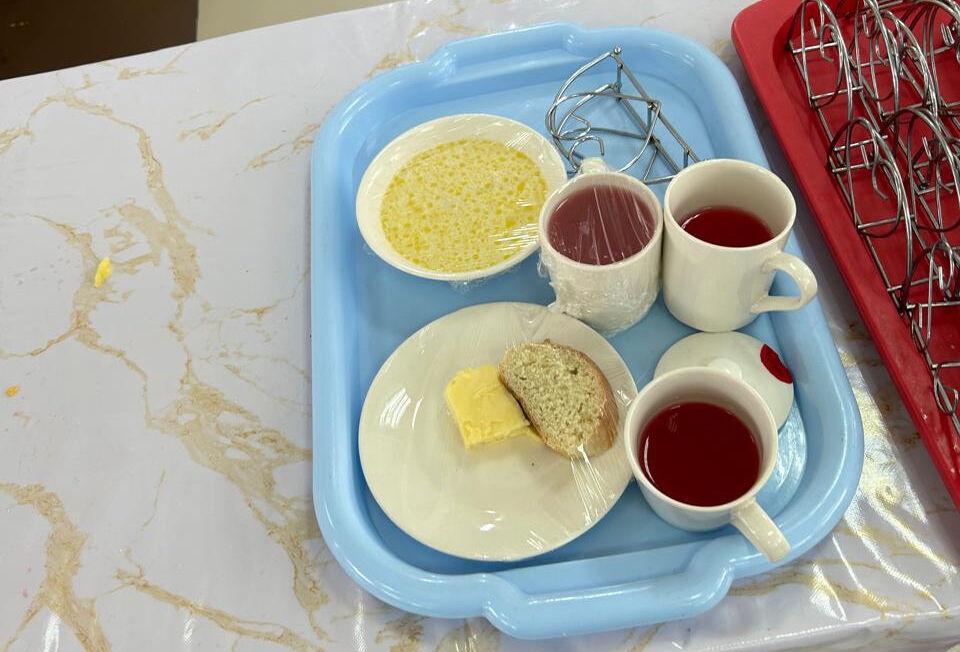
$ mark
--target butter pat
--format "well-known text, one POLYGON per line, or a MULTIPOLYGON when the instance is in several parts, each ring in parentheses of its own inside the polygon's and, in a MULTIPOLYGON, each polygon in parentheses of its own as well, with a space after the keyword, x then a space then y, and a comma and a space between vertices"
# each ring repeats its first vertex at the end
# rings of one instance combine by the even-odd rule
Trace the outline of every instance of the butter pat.
POLYGON ((517 401, 501 383, 496 365, 484 365, 479 367, 463 369, 447 384, 444 396, 449 409, 456 421, 465 447, 469 449, 481 444, 505 440, 524 434, 539 440, 517 401))

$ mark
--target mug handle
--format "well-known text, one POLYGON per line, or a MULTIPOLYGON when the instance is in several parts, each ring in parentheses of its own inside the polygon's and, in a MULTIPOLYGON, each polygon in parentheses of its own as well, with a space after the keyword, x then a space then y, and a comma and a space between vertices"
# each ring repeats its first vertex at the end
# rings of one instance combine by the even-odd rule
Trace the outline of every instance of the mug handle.
POLYGON ((763 554, 771 561, 776 562, 784 558, 790 552, 790 545, 780 530, 773 521, 754 499, 752 499, 733 509, 731 515, 731 523, 763 554))
POLYGON ((800 296, 774 296, 768 294, 754 302, 751 308, 751 313, 758 313, 772 311, 790 311, 800 309, 811 301, 817 295, 817 281, 812 271, 802 260, 795 256, 781 251, 773 255, 763 263, 762 270, 765 273, 773 272, 778 270, 786 273, 795 281, 800 290, 800 296))

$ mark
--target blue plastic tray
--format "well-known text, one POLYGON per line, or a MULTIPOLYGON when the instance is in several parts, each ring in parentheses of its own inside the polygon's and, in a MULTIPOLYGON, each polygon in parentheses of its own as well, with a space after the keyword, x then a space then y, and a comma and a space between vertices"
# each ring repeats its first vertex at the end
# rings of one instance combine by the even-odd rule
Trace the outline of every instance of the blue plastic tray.
MULTIPOLYGON (((480 112, 504 115, 544 131, 543 117, 559 85, 582 64, 617 44, 649 92, 663 101, 663 111, 701 156, 739 158, 767 165, 738 87, 726 67, 704 47, 669 33, 639 28, 592 30, 554 24, 455 42, 437 51, 429 60, 384 74, 358 88, 330 114, 315 144, 312 161, 312 215, 313 477, 316 514, 327 545, 350 576, 377 597, 408 611, 439 617, 485 616, 498 628, 517 637, 541 638, 636 626, 695 615, 713 606, 725 595, 734 579, 765 572, 773 567, 731 528, 700 534, 675 530, 654 516, 633 483, 610 513, 587 534, 551 553, 515 564, 468 561, 435 552, 403 534, 380 510, 364 482, 357 454, 358 419, 367 388, 383 361, 408 335, 438 317, 469 304, 507 300, 549 303, 553 292, 537 273, 535 255, 513 271, 466 290, 406 275, 386 265, 365 248, 355 222, 354 201, 360 178, 374 155, 394 137, 424 120, 455 113, 480 112)), ((780 434, 781 453, 777 472, 760 497, 794 547, 785 564, 811 548, 835 526, 855 492, 862 464, 863 440, 859 414, 818 302, 800 311, 762 316, 745 331, 777 347, 794 374, 798 404, 780 434)), ((689 333, 658 304, 643 322, 612 339, 641 386, 649 381, 658 358, 672 343, 689 333)), ((779 277, 773 291, 789 293, 779 277)), ((802 256, 792 238, 787 250, 802 256)))

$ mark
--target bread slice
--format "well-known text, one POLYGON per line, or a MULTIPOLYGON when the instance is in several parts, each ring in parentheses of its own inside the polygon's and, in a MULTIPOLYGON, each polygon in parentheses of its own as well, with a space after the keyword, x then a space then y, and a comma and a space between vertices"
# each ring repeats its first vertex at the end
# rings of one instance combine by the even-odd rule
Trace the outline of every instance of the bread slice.
POLYGON ((513 347, 506 353, 499 366, 499 374, 503 383, 519 402, 532 425, 549 447, 571 459, 600 454, 610 448, 615 439, 619 421, 618 409, 608 380, 592 360, 581 352, 573 348, 553 343, 548 340, 542 343, 527 343, 513 347))

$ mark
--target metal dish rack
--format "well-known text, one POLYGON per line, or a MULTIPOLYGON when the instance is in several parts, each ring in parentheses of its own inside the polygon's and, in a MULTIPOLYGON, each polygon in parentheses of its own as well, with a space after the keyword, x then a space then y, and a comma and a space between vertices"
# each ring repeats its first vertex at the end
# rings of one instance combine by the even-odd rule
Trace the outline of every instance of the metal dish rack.
POLYGON ((816 121, 829 141, 826 164, 844 198, 861 239, 869 251, 890 298, 906 324, 932 376, 937 406, 950 417, 956 437, 960 437, 960 182, 960 82, 960 6, 953 0, 841 0, 804 0, 797 9, 787 33, 787 45, 816 121))

